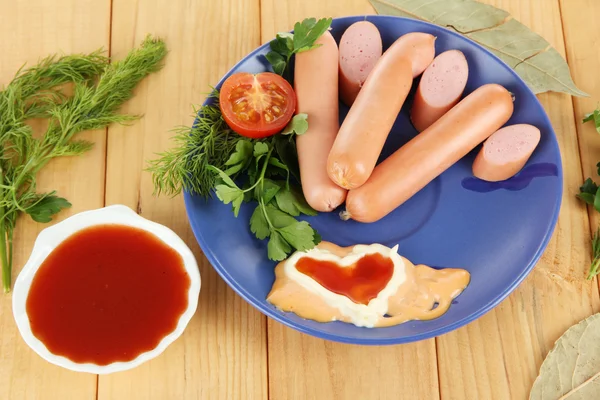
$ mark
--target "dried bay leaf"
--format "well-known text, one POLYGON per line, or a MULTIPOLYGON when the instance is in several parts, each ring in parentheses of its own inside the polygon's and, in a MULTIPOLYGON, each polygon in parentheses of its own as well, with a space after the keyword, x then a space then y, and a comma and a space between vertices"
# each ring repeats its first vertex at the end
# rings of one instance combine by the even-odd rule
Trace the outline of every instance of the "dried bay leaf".
POLYGON ((419 19, 452 29, 468 37, 488 49, 513 68, 536 94, 550 91, 563 92, 576 96, 587 96, 589 95, 577 88, 572 79, 568 65, 562 56, 543 38, 513 18, 504 10, 472 0, 369 0, 379 14, 395 15, 419 19))
POLYGON ((568 329, 556 342, 553 349, 549 352, 541 366, 539 375, 534 382, 530 395, 530 400, 577 400, 600 399, 600 314, 595 314, 568 329))

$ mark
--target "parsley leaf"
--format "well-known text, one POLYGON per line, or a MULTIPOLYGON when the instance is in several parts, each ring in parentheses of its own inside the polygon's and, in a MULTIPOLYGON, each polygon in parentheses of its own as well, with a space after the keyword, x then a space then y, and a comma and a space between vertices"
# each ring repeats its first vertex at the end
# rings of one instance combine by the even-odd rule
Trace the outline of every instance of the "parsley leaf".
POLYGON ((280 261, 286 258, 289 252, 291 252, 291 248, 289 244, 282 236, 279 232, 273 231, 271 234, 270 239, 267 246, 268 250, 268 255, 269 259, 276 261, 280 261))
POLYGON ((287 64, 286 59, 282 55, 277 52, 273 51, 271 51, 265 55, 266 58, 272 66, 274 73, 278 74, 279 75, 283 75, 284 72, 287 64))
POLYGON ((315 45, 316 41, 324 32, 328 30, 332 22, 332 18, 324 18, 317 20, 314 18, 307 18, 301 22, 297 22, 294 27, 294 33, 285 32, 281 32, 277 34, 275 39, 270 42, 270 47, 271 51, 265 56, 267 60, 272 66, 274 72, 284 77, 292 55, 319 47, 320 45, 315 45))
POLYGON ((580 193, 576 196, 589 205, 593 205, 596 210, 600 213, 600 191, 595 183, 589 177, 580 188, 580 193))
POLYGON ((251 160, 250 156, 252 155, 253 150, 253 146, 251 142, 247 140, 241 140, 237 142, 235 151, 230 155, 228 160, 223 164, 230 167, 223 172, 229 176, 234 175, 246 167, 251 160))
POLYGON ((233 180, 223 171, 211 165, 208 165, 207 168, 208 169, 214 172, 216 172, 226 185, 235 188, 239 189, 233 180))
POLYGON ((308 115, 304 113, 299 113, 294 116, 286 126, 281 133, 283 135, 288 135, 292 134, 301 135, 307 132, 308 128, 308 120, 307 122, 308 115))
POLYGON ((254 150, 253 154, 255 158, 261 155, 265 154, 269 152, 269 145, 263 142, 256 142, 254 146, 254 150))
POLYGON ((261 187, 261 193, 260 195, 265 204, 268 204, 276 195, 280 191, 281 187, 278 183, 270 179, 265 178, 261 187))
POLYGON ((53 216, 63 209, 71 207, 71 204, 65 199, 51 193, 41 195, 29 206, 24 211, 29 214, 34 221, 42 223, 47 223, 51 221, 53 216))
POLYGON ((297 151, 295 142, 292 136, 275 135, 275 148, 280 160, 288 167, 289 171, 296 179, 296 180, 300 181, 300 176, 299 165, 297 155, 297 151))
POLYGON ((588 178, 580 188, 580 191, 583 193, 595 194, 598 190, 598 186, 590 179, 592 178, 588 178))
POLYGON ((258 239, 262 240, 270 236, 270 230, 269 226, 262 209, 260 203, 255 209, 250 219, 250 226, 251 232, 255 234, 258 239))
POLYGON ((600 133, 600 108, 595 109, 592 113, 586 114, 583 120, 583 123, 590 122, 588 121, 593 121, 597 132, 600 133))
POLYGON ((282 211, 275 206, 270 204, 265 207, 267 214, 268 219, 272 225, 273 229, 280 229, 297 222, 295 218, 288 214, 282 211))
POLYGON ((281 210, 293 216, 299 216, 301 213, 312 216, 317 215, 317 212, 308 205, 301 191, 294 187, 286 188, 284 187, 277 193, 275 197, 277 205, 281 210))
POLYGON ((233 212, 235 217, 237 217, 242 203, 244 199, 244 192, 240 189, 236 187, 232 187, 225 185, 217 185, 215 188, 216 196, 225 204, 232 203, 233 212))
POLYGON ((303 251, 308 250, 314 247, 314 243, 313 239, 314 235, 314 231, 307 221, 295 221, 295 222, 280 229, 278 231, 289 244, 298 250, 303 251))
POLYGON ((321 45, 314 45, 315 41, 329 28, 332 22, 332 18, 324 18, 317 21, 315 18, 308 18, 295 24, 294 29, 293 40, 294 52, 297 53, 310 50, 318 47, 321 45))

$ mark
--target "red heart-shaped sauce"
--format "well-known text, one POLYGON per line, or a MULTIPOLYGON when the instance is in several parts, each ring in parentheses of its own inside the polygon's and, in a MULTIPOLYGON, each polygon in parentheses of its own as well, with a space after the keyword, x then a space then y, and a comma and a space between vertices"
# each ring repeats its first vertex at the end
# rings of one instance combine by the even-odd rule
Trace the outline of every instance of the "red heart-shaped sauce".
POLYGON ((352 265, 346 267, 342 267, 335 262, 319 260, 307 257, 303 257, 298 260, 296 267, 298 271, 312 278, 325 288, 336 294, 344 295, 356 303, 367 305, 371 299, 375 298, 385 287, 393 275, 394 269, 393 261, 389 257, 385 257, 378 253, 365 255, 352 265))

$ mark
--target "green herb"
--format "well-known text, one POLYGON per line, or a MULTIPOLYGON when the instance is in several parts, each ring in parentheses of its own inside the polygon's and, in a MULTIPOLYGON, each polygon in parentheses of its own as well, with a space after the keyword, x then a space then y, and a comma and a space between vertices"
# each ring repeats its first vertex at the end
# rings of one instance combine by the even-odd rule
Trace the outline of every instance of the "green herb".
POLYGON ((256 201, 257 203, 250 220, 250 229, 259 240, 270 238, 267 246, 269 259, 277 261, 283 260, 293 249, 302 250, 307 250, 318 244, 320 238, 309 224, 305 221, 297 221, 294 217, 301 214, 316 215, 316 213, 307 203, 300 191, 290 185, 288 168, 276 155, 276 139, 272 137, 268 140, 255 142, 249 159, 242 161, 242 154, 246 155, 251 152, 247 149, 252 142, 245 140, 243 145, 239 144, 230 159, 238 160, 246 166, 248 177, 245 186, 241 187, 236 184, 228 173, 210 165, 210 170, 215 172, 220 179, 215 188, 216 195, 225 204, 232 204, 232 212, 237 217, 243 202, 256 201), (276 180, 268 178, 268 176, 286 175, 286 180, 276 180))
POLYGON ((576 196, 588 204, 593 206, 600 213, 600 190, 598 190, 598 187, 589 177, 580 188, 580 193, 576 196))
POLYGON ((292 184, 291 177, 299 177, 297 158, 293 135, 307 132, 307 115, 301 114, 291 121, 286 136, 278 134, 262 140, 251 140, 234 133, 223 120, 217 103, 218 93, 213 93, 213 104, 200 107, 197 120, 192 128, 179 128, 174 139, 177 143, 176 147, 161 154, 159 158, 150 162, 150 170, 153 174, 155 193, 178 194, 182 189, 208 198, 213 191, 221 202, 231 205, 234 216, 238 216, 243 203, 253 202, 257 204, 250 220, 250 229, 259 240, 268 239, 268 256, 271 260, 282 261, 293 249, 306 250, 313 247, 320 241, 320 237, 307 222, 294 219, 301 214, 316 215, 316 211, 310 207, 299 189, 292 184))
POLYGON ((592 112, 585 115, 583 122, 584 123, 591 121, 593 121, 597 132, 600 133, 600 107, 599 107, 592 112))
POLYGON ((164 193, 171 196, 177 195, 182 189, 208 198, 216 183, 216 176, 208 167, 212 165, 218 169, 227 170, 228 174, 233 176, 245 167, 242 161, 247 160, 248 154, 238 148, 239 143, 249 143, 242 137, 230 129, 223 119, 218 103, 218 91, 214 90, 209 97, 213 98, 213 103, 194 109, 193 117, 198 117, 192 127, 178 127, 174 129, 175 135, 172 139, 176 144, 173 148, 165 152, 158 154, 158 159, 150 161, 148 170, 152 173, 154 186, 156 194, 164 193), (235 157, 234 152, 238 153, 235 157))
POLYGON ((267 60, 271 63, 274 72, 283 76, 285 75, 292 55, 319 47, 321 45, 315 45, 316 40, 331 26, 332 18, 324 18, 317 20, 314 18, 307 18, 301 22, 297 22, 294 26, 294 33, 284 32, 277 34, 275 39, 270 42, 271 51, 266 56, 267 60))
POLYGON ((299 113, 294 116, 280 134, 287 135, 294 134, 301 135, 307 132, 308 128, 308 115, 304 113, 299 113))
POLYGON ((600 229, 599 227, 593 236, 592 241, 592 263, 589 270, 587 278, 589 281, 599 273, 600 263, 600 229))
POLYGON ((11 286, 12 252, 13 233, 18 215, 22 212, 29 214, 36 222, 49 222, 55 214, 71 205, 66 199, 56 196, 56 192, 38 193, 36 189, 36 175, 51 160, 56 157, 79 155, 91 149, 94 143, 73 138, 82 131, 100 129, 114 122, 123 124, 131 122, 138 116, 117 114, 120 106, 133 95, 133 88, 147 75, 160 69, 160 63, 166 54, 165 44, 161 40, 147 37, 138 49, 134 50, 122 60, 108 65, 108 59, 96 52, 86 56, 78 55, 59 58, 51 57, 43 60, 35 67, 20 71, 10 84, 0 93, 0 239, 0 253, 4 290, 8 292, 11 286), (39 138, 25 120, 35 118, 48 118, 48 126, 44 134, 39 138), (67 96, 61 89, 60 85, 70 82, 74 84, 72 96, 67 96))

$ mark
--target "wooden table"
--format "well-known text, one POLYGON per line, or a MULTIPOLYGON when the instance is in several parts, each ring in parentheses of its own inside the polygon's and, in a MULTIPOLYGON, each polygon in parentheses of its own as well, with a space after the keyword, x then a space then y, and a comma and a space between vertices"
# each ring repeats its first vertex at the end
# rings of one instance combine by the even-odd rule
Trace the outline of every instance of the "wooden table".
MULTIPOLYGON (((575 82, 592 97, 583 99, 555 93, 539 95, 558 135, 565 171, 563 204, 555 234, 540 262, 522 285, 494 310, 467 326, 443 336, 413 344, 388 347, 363 347, 337 344, 306 336, 268 319, 238 297, 218 276, 199 250, 187 222, 182 198, 154 197, 150 174, 142 170, 155 153, 170 146, 171 127, 192 122, 192 104, 201 104, 209 85, 214 83, 241 57, 304 17, 339 16, 374 13, 367 0, 135 0, 4 0, 1 13, 2 55, 0 59, 0 83, 6 84, 23 62, 31 63, 52 52, 89 52, 103 46, 117 60, 150 33, 164 37, 170 50, 164 70, 143 81, 125 111, 144 114, 144 118, 129 128, 117 127, 85 134, 97 143, 93 151, 83 157, 57 160, 42 172, 39 189, 56 189, 73 203, 73 208, 61 214, 59 220, 77 212, 117 203, 128 205, 146 217, 173 228, 194 249, 201 267, 202 287, 198 311, 182 337, 157 358, 133 370, 106 376, 73 373, 49 364, 30 350, 19 336, 11 312, 11 295, 0 295, 0 400, 45 399, 303 399, 526 399, 541 362, 557 338, 574 323, 600 309, 597 282, 583 279, 590 261, 589 231, 600 223, 597 213, 588 210, 574 197, 584 177, 595 175, 595 164, 600 158, 600 137, 590 124, 581 125, 582 114, 591 111, 600 99, 600 28, 600 2, 596 0, 486 0, 505 10, 543 36, 568 59, 575 82)), ((16 232, 14 277, 26 260, 37 234, 44 226, 23 217, 16 232)))

